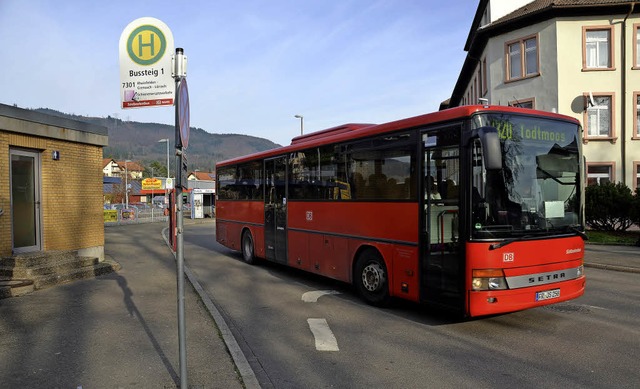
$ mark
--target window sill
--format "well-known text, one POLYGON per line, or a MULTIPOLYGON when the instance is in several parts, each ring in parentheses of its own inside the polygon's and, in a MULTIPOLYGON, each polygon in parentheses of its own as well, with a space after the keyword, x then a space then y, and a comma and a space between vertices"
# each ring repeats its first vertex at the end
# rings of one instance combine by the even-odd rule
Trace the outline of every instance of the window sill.
POLYGON ((587 137, 583 138, 583 144, 586 144, 591 141, 597 141, 595 142, 602 141, 608 141, 612 144, 614 144, 616 143, 618 138, 616 137, 587 137))
POLYGON ((539 72, 534 74, 528 75, 523 77, 506 79, 504 82, 505 82, 505 84, 519 81, 533 78, 541 76, 539 72))
POLYGON ((615 67, 612 67, 608 68, 582 68, 582 72, 591 72, 608 71, 615 71, 616 69, 615 67))

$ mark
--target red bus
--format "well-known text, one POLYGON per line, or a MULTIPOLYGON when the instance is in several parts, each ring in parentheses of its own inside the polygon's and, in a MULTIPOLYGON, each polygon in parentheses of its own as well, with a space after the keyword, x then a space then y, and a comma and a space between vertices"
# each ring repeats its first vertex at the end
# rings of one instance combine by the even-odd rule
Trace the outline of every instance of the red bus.
POLYGON ((384 305, 393 297, 450 309, 469 317, 516 311, 572 299, 583 295, 585 284, 583 268, 584 242, 584 166, 581 147, 581 126, 577 120, 560 114, 500 106, 464 106, 383 124, 349 124, 296 137, 289 146, 217 163, 216 240, 225 246, 241 251, 245 261, 252 264, 258 257, 353 284, 361 296, 372 305, 384 305))

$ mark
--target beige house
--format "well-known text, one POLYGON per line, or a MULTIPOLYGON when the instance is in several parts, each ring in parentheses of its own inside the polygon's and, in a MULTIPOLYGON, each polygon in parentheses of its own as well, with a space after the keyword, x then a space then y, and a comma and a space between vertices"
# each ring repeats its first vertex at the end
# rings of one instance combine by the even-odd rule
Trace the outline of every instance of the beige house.
POLYGON ((189 173, 187 180, 211 181, 215 181, 215 172, 207 172, 196 171, 189 173))
POLYGON ((103 160, 103 176, 112 177, 119 177, 121 173, 120 168, 117 162, 113 159, 106 158, 104 159, 103 160))
POLYGON ((123 177, 126 173, 129 179, 140 180, 143 178, 143 173, 145 169, 140 163, 133 161, 126 160, 124 161, 117 161, 118 169, 117 167, 118 174, 115 175, 123 177))
POLYGON ((579 119, 584 126, 583 147, 587 163, 588 183, 623 182, 632 189, 640 186, 640 4, 622 0, 480 0, 464 49, 468 53, 451 97, 442 107, 486 102, 493 105, 516 105, 565 114, 579 119))
POLYGON ((102 148, 108 144, 107 128, 0 104, 0 259, 19 254, 38 252, 74 251, 83 256, 97 257, 101 261, 104 257, 104 233, 102 187, 102 148))

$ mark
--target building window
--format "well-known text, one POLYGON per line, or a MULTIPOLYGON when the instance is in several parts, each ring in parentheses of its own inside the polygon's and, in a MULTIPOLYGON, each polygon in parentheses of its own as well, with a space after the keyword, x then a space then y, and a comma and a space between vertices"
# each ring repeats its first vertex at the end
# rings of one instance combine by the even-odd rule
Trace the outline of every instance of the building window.
POLYGON ((509 102, 508 105, 514 107, 524 108, 533 109, 535 108, 535 99, 533 98, 529 98, 527 99, 520 99, 512 101, 509 102))
POLYGON ((614 182, 613 169, 614 165, 613 163, 599 164, 595 164, 587 163, 587 185, 594 185, 598 184, 600 185, 614 182))
POLYGON ((636 161, 638 162, 634 162, 635 182, 636 188, 640 194, 640 161, 636 161))
POLYGON ((634 139, 640 139, 640 92, 635 92, 634 95, 635 108, 634 113, 635 117, 634 124, 633 136, 631 137, 634 139))
POLYGON ((471 89, 473 92, 473 102, 474 104, 478 104, 478 80, 479 79, 475 78, 473 80, 473 89, 471 89))
POLYGON ((588 103, 588 107, 584 114, 585 116, 583 121, 586 127, 586 139, 615 139, 614 134, 613 108, 614 104, 613 94, 602 94, 598 95, 593 95, 593 99, 586 97, 588 103))
POLYGON ((506 69, 507 81, 517 80, 524 78, 538 76, 539 74, 538 40, 537 36, 533 36, 506 43, 506 69))
POLYGON ((634 53, 634 69, 640 69, 640 24, 634 24, 634 43, 633 47, 634 53))
POLYGON ((487 94, 488 90, 487 69, 487 64, 486 59, 485 57, 482 61, 482 94, 483 98, 487 94))
POLYGON ((610 25, 606 27, 595 27, 583 28, 583 70, 611 70, 614 68, 613 61, 613 29, 610 25))

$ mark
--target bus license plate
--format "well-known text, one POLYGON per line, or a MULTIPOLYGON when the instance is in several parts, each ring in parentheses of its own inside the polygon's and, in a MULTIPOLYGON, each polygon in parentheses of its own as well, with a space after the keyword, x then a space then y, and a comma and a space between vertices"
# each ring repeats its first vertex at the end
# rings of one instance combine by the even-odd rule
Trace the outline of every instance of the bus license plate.
POLYGON ((545 300, 552 299, 560 297, 560 289, 553 289, 555 290, 551 290, 539 292, 536 293, 536 301, 540 301, 545 300))

